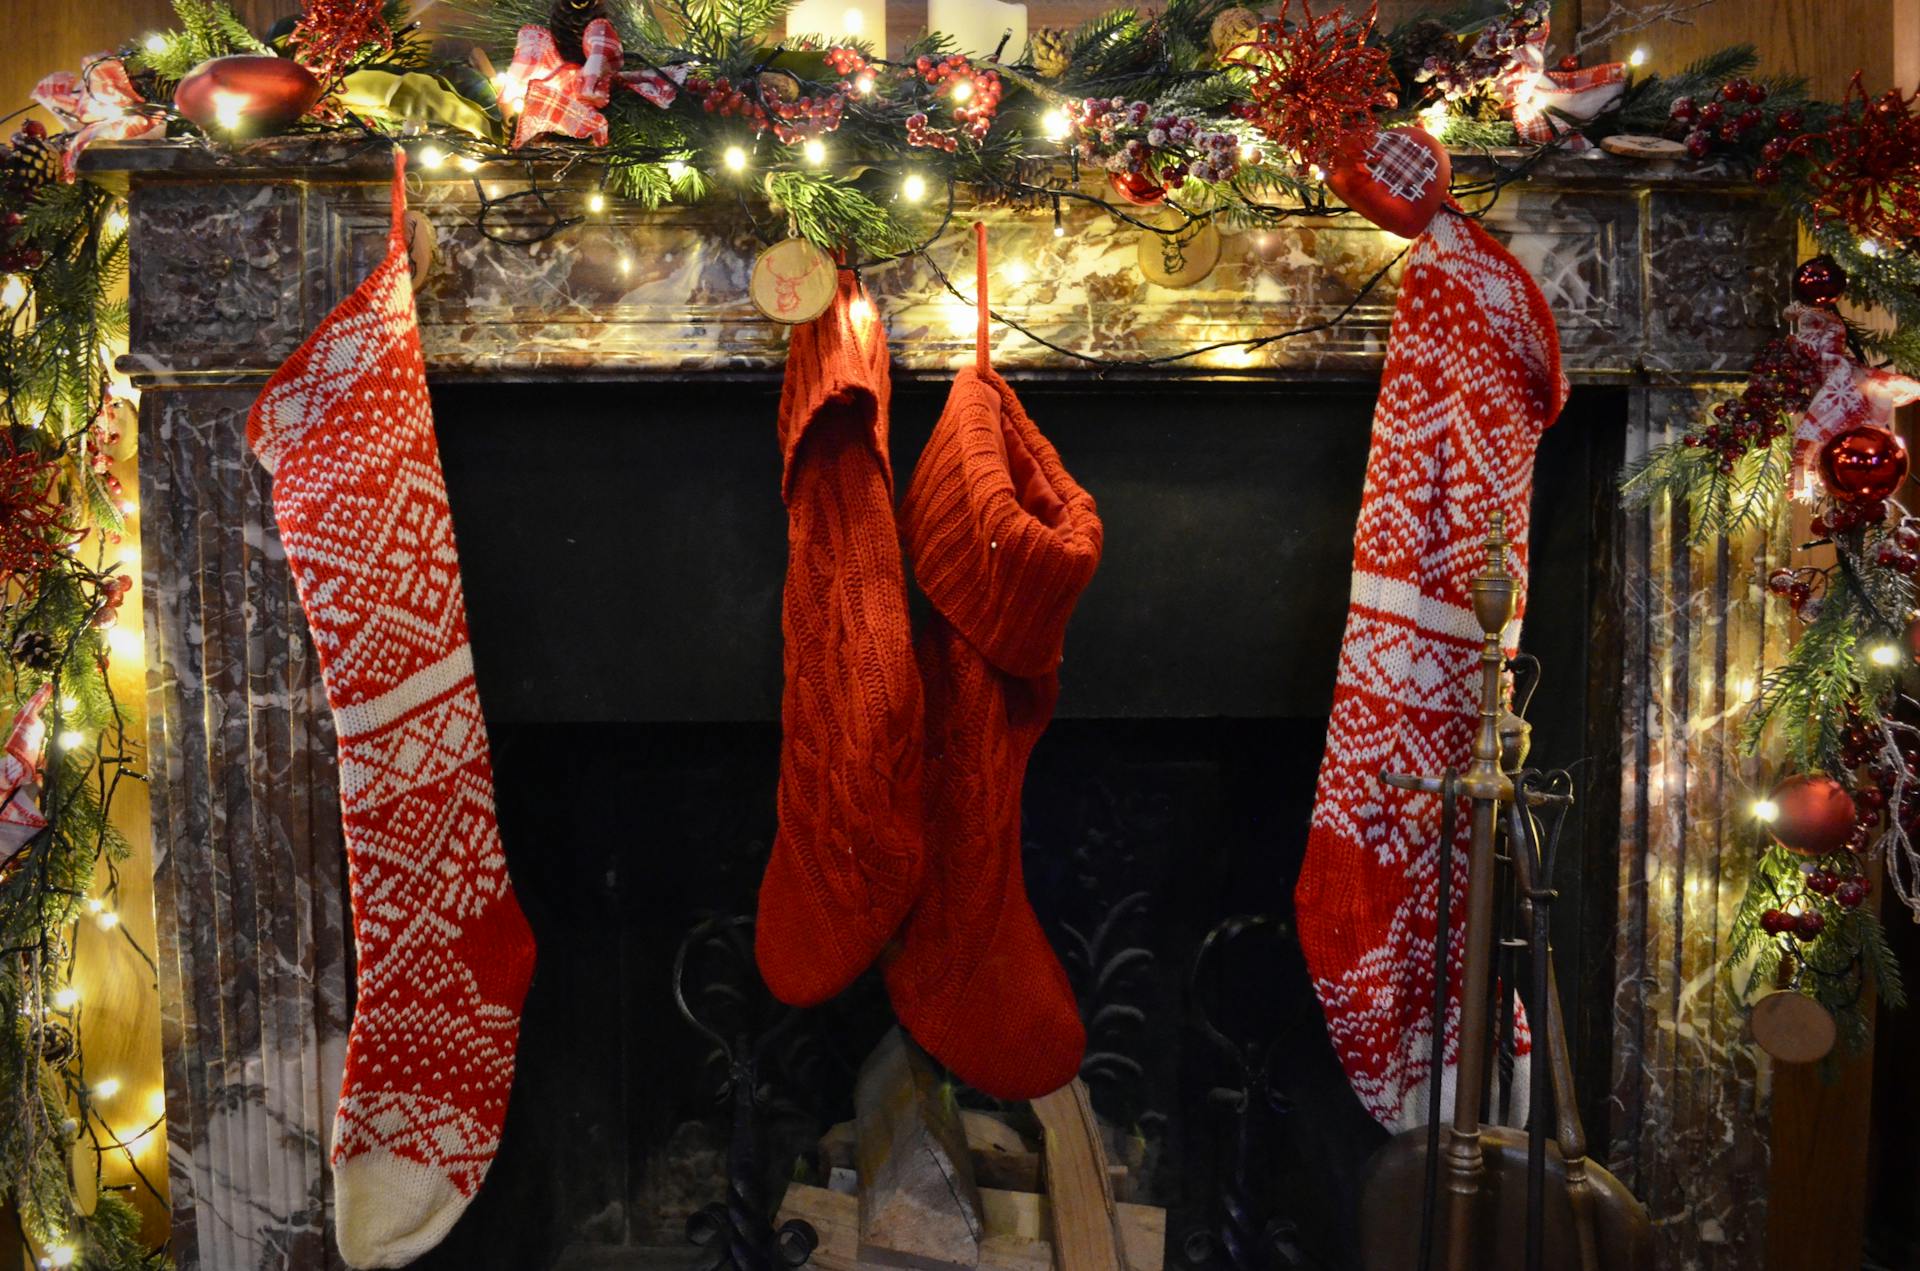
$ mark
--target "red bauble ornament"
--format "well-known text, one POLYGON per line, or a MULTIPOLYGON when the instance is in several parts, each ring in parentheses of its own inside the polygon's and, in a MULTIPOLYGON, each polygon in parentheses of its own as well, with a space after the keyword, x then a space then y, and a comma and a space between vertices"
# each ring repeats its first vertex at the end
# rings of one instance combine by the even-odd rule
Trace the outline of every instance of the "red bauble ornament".
POLYGON ((1801 264, 1796 271, 1793 281, 1794 294, 1801 303, 1816 307, 1831 308, 1846 291, 1848 276, 1845 271, 1830 255, 1823 254, 1811 258, 1801 264))
POLYGON ((1777 786, 1769 798, 1777 810, 1771 831, 1777 842, 1788 850, 1812 857, 1826 856, 1843 848, 1855 825, 1857 810, 1851 797, 1839 782, 1823 774, 1800 774, 1788 778, 1777 786))
POLYGON ((1449 154, 1437 140, 1417 127, 1408 126, 1381 131, 1370 137, 1356 135, 1344 144, 1328 178, 1328 186, 1353 209, 1379 227, 1406 239, 1422 234, 1447 196, 1451 173, 1449 154))
POLYGON ((1129 203, 1139 206, 1152 206, 1158 204, 1165 198, 1166 189, 1145 171, 1109 172, 1109 182, 1114 191, 1129 203))
POLYGON ((1848 504, 1871 503, 1888 499, 1906 479, 1910 462, 1904 444, 1890 431, 1875 426, 1862 426, 1843 432, 1825 444, 1820 453, 1820 468, 1828 493, 1835 499, 1848 504))
POLYGON ((293 60, 267 55, 240 54, 215 58, 198 65, 178 84, 173 102, 182 115, 205 131, 232 136, 252 136, 279 132, 296 122, 317 103, 323 88, 314 74, 293 60))

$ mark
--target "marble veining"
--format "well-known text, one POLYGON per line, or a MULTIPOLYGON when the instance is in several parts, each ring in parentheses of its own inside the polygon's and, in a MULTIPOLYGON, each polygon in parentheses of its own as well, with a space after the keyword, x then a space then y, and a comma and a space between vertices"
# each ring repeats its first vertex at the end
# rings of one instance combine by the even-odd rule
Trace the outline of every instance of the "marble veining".
MULTIPOLYGON (((371 265, 385 232, 384 158, 327 143, 276 143, 227 158, 175 145, 94 146, 89 170, 130 189, 134 373, 144 388, 140 443, 157 873, 175 1252, 183 1271, 335 1268, 326 1149, 349 1011, 349 954, 330 718, 271 516, 267 478, 244 450, 243 419, 258 384, 371 265)), ((1659 1226, 1662 1268, 1719 1271, 1753 1265, 1763 1239, 1767 1153, 1765 1084, 1713 973, 1749 855, 1725 813, 1758 775, 1732 748, 1737 700, 1785 640, 1785 618, 1757 585, 1751 563, 1783 553, 1784 542, 1686 543, 1685 526, 1665 509, 1620 519, 1608 614, 1620 614, 1626 644, 1611 1166, 1646 1200, 1659 1226)), ((1559 320, 1571 377, 1628 386, 1630 452, 1672 436, 1772 331, 1794 247, 1791 225, 1716 172, 1561 158, 1503 194, 1487 221, 1539 277, 1559 320)), ((544 378, 778 374, 785 338, 745 302, 745 274, 758 240, 727 206, 645 213, 618 206, 531 248, 492 243, 475 230, 475 190, 466 178, 419 182, 411 202, 435 225, 441 253, 419 296, 428 369, 439 378, 544 378)), ((995 273, 994 305, 1057 345, 1110 357, 1146 358, 1333 318, 1402 244, 1348 216, 1228 236, 1214 275, 1185 292, 1148 285, 1134 266, 1138 230, 1077 207, 1055 239, 1050 214, 989 213, 996 259, 1025 267, 1023 282, 995 273)), ((1229 351, 1139 374, 1362 381, 1378 376, 1392 310, 1392 279, 1337 327, 1246 355, 1229 351)), ((973 322, 918 260, 868 270, 902 375, 937 375, 968 354, 973 322)), ((994 327, 995 361, 1018 376, 1079 377, 1087 368, 1002 325, 994 327)), ((957 228, 930 250, 970 297, 973 257, 957 228)), ((591 186, 575 177, 554 196, 575 213, 591 186)), ((489 167, 480 181, 500 190, 525 177, 489 167)))

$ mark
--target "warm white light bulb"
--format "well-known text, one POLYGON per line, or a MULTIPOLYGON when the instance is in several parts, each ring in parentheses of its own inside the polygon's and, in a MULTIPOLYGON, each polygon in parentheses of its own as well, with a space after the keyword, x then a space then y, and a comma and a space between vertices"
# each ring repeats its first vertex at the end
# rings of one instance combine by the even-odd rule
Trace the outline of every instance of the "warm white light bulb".
POLYGON ((1053 227, 1053 236, 1057 238, 1063 238, 1065 232, 1063 226, 1056 223, 1053 227))
POLYGON ((154 1088, 149 1094, 147 1104, 147 1110, 150 1117, 156 1119, 165 1115, 166 1107, 166 1096, 163 1088, 154 1088))
POLYGON ((873 74, 867 72, 863 72, 856 76, 854 87, 859 94, 866 95, 873 92, 875 85, 875 80, 873 74))
POLYGON ((117 914, 112 911, 107 911, 100 914, 96 919, 97 926, 103 931, 110 931, 118 925, 119 920, 117 914))
POLYGON ((149 35, 144 42, 145 49, 152 54, 159 54, 164 52, 168 46, 166 38, 161 34, 155 33, 149 35))
POLYGON ((461 156, 457 161, 458 165, 462 171, 469 173, 477 172, 483 166, 479 160, 471 156, 461 156))
POLYGON ((630 256, 624 254, 619 257, 618 264, 618 271, 624 277, 630 275, 632 267, 632 260, 630 256))
POLYGON ((63 695, 60 699, 59 703, 62 713, 70 713, 77 709, 79 705, 78 699, 70 695, 63 695))
POLYGON ((744 170, 747 164, 747 155, 744 149, 738 145, 728 146, 723 155, 723 161, 726 168, 734 172, 740 172, 744 170))
POLYGON ((418 153, 418 161, 422 167, 430 169, 437 169, 445 163, 447 157, 445 151, 434 145, 428 145, 421 148, 418 153))
POLYGON ((678 183, 684 178, 689 170, 687 164, 681 161, 676 160, 668 162, 665 166, 667 176, 671 182, 678 183))
POLYGON ((64 750, 74 749, 84 744, 86 739, 84 734, 76 730, 65 730, 60 733, 57 739, 57 744, 64 750))
POLYGON ((844 11, 841 24, 843 33, 857 36, 863 31, 864 23, 864 16, 858 8, 849 8, 844 11))
POLYGON ((901 186, 901 195, 909 202, 920 202, 926 195, 926 183, 924 178, 916 173, 910 173, 903 180, 901 186))
POLYGON ((90 897, 86 902, 86 908, 89 913, 97 915, 103 912, 105 908, 105 902, 101 899, 97 897, 90 897))
POLYGON ((71 1010, 79 1001, 79 992, 70 986, 66 986, 56 991, 51 998, 52 1004, 59 1010, 71 1010))
POLYGON ((1869 238, 1861 240, 1859 244, 1859 249, 1862 254, 1871 257, 1877 257, 1883 254, 1884 248, 1877 240, 1869 238))
POLYGON ((28 295, 27 285, 19 275, 8 275, 0 286, 0 309, 13 310, 24 304, 28 295))
POLYGON ((1042 117, 1042 126, 1047 137, 1052 140, 1063 140, 1068 135, 1071 125, 1068 115, 1062 110, 1056 108, 1047 111, 1042 117))
POLYGON ((826 152, 824 142, 817 138, 810 138, 803 144, 803 156, 808 165, 819 166, 825 162, 826 152))
POLYGON ((956 102, 964 102, 970 99, 973 93, 973 85, 971 81, 966 79, 959 79, 954 83, 950 93, 951 99, 956 102))
POLYGON ((1628 60, 1631 67, 1638 68, 1646 64, 1649 56, 1647 50, 1643 47, 1636 47, 1631 53, 1628 60))
POLYGON ((1779 814, 1778 805, 1769 799, 1759 799, 1752 805, 1752 813, 1755 819, 1766 823, 1770 823, 1776 820, 1779 814))
POLYGON ((604 193, 597 190, 590 193, 586 201, 586 206, 589 213, 598 214, 604 211, 606 207, 606 199, 604 193))
POLYGON ((128 215, 124 207, 115 206, 103 219, 103 227, 109 235, 118 235, 124 233, 128 227, 128 215))
POLYGON ((863 325, 873 318, 873 307, 870 301, 864 296, 858 296, 849 305, 849 315, 856 325, 863 325))
POLYGON ((117 1094, 121 1087, 121 1083, 117 1078, 107 1077, 93 1084, 90 1091, 95 1098, 108 1099, 117 1094))
POLYGON ((73 1266, 77 1255, 75 1250, 72 1246, 64 1244, 56 1244, 48 1247, 46 1258, 46 1263, 49 1267, 60 1268, 73 1266))
POLYGON ((1873 646, 1869 651, 1869 659, 1877 666, 1885 668, 1893 667, 1899 663, 1901 657, 1899 648, 1891 643, 1883 642, 1873 646))

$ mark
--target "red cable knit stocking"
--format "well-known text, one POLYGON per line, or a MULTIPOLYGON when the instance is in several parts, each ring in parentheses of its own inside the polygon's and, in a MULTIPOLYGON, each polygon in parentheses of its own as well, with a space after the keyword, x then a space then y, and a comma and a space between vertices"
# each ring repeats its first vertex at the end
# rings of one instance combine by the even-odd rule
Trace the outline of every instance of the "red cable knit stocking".
POLYGON ((357 968, 357 997, 333 1144, 337 1235, 343 1256, 355 1267, 400 1267, 439 1242, 472 1198, 495 1155, 512 1079, 520 1011, 535 960, 532 937, 513 895, 495 821, 488 739, 473 679, 459 567, 430 411, 403 231, 403 154, 396 151, 389 253, 366 281, 331 313, 267 384, 248 421, 248 443, 273 476, 274 514, 305 613, 335 721, 357 968))
POLYGON ((915 666, 887 447, 890 388, 885 334, 859 284, 843 272, 836 299, 824 315, 793 330, 779 417, 790 550, 784 601, 785 673, 778 832, 759 894, 756 953, 763 977, 774 995, 794 1005, 813 1005, 836 995, 875 960, 913 901, 921 878, 922 689, 915 666))
MULTIPOLYGON (((1545 300, 1523 267, 1473 221, 1443 209, 1413 249, 1395 312, 1355 540, 1352 596, 1306 857, 1295 897, 1301 938, 1336 1050, 1362 1103, 1382 1123, 1418 1124, 1425 1114, 1433 984, 1431 958, 1437 896, 1438 799, 1386 791, 1377 778, 1382 769, 1419 774, 1467 764, 1475 721, 1479 631, 1470 608, 1468 582, 1481 563, 1489 511, 1503 509, 1523 590, 1535 444, 1565 402, 1557 332, 1545 300)), ((1447 1027, 1443 1102, 1451 1103, 1463 942, 1452 940, 1452 1008, 1447 1027)), ((1454 916, 1465 915, 1466 829, 1464 817, 1455 860, 1454 916)))
POLYGON ((1036 1098, 1066 1084, 1077 1072, 1086 1040, 1071 987, 1027 902, 1021 868, 1021 789, 1029 755, 1053 714, 1066 622, 1100 555, 1102 530, 1093 499, 1074 482, 1007 384, 988 364, 985 231, 976 226, 980 320, 977 366, 960 370, 945 410, 917 465, 902 511, 916 578, 935 611, 916 648, 927 693, 927 879, 884 975, 898 1016, 919 1043, 970 1085, 1003 1099, 1036 1098))

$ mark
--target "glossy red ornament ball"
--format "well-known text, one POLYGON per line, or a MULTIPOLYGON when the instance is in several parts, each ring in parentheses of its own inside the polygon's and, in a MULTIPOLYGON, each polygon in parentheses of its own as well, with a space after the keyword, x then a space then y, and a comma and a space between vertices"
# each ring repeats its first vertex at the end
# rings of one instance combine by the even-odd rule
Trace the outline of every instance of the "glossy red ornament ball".
POLYGON ((1166 189, 1145 171, 1109 172, 1109 183, 1116 193, 1126 201, 1137 206, 1150 206, 1158 204, 1165 198, 1166 189))
POLYGON ((1820 453, 1820 470, 1828 492, 1836 500, 1852 504, 1876 502, 1889 498, 1907 478, 1909 461, 1905 445, 1891 431, 1871 426, 1862 426, 1842 433, 1825 444, 1820 453))
POLYGON ((323 88, 313 73, 290 59, 267 55, 240 54, 214 58, 195 67, 178 85, 173 102, 183 116, 207 132, 228 136, 256 136, 281 131, 295 123, 317 103, 323 88))
POLYGON ((1801 303, 1817 307, 1832 307, 1843 295, 1848 284, 1848 274, 1830 255, 1823 254, 1808 259, 1797 268, 1793 281, 1794 294, 1801 303))
POLYGON ((1800 774, 1788 778, 1777 786, 1769 798, 1777 811, 1771 828, 1775 840, 1790 851, 1813 857, 1825 856, 1844 848, 1857 820, 1857 809, 1846 789, 1836 780, 1823 774, 1800 774))

